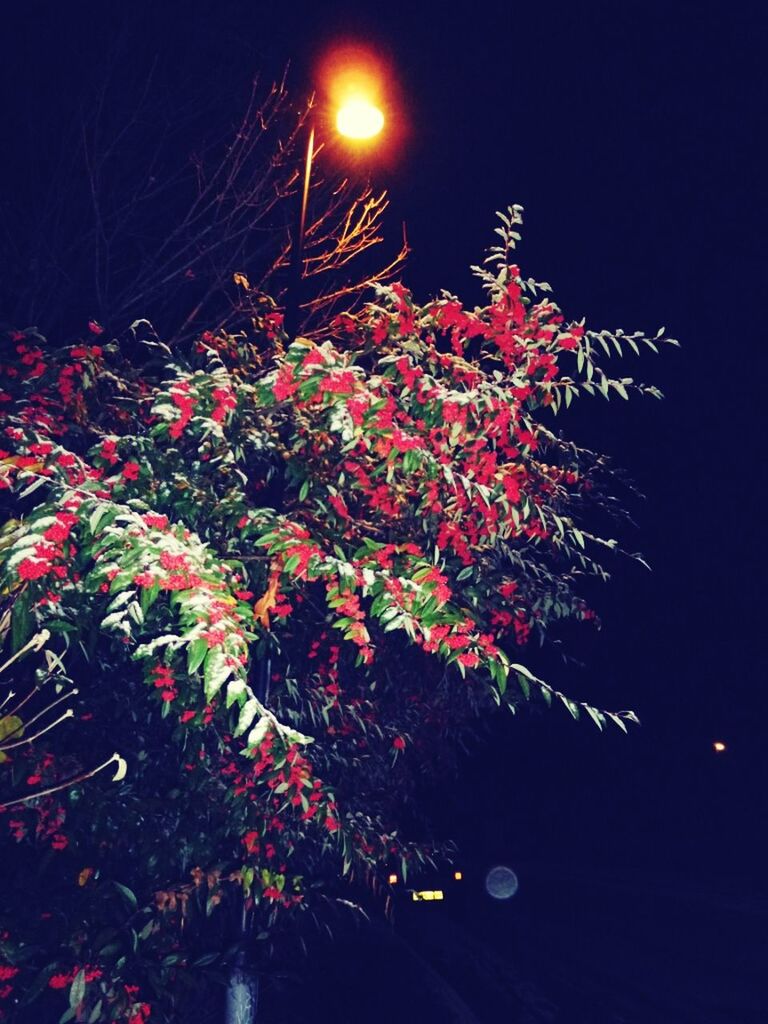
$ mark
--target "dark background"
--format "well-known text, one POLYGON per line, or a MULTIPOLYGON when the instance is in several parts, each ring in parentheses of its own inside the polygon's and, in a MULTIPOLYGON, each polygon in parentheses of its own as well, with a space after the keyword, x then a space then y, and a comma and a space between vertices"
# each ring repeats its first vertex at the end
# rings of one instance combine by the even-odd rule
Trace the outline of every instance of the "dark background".
POLYGON ((438 828, 458 838, 472 871, 499 860, 595 878, 619 872, 628 886, 641 877, 699 878, 709 885, 758 877, 765 862, 764 542, 763 537, 766 252, 765 168, 761 156, 766 114, 766 13, 750 3, 463 3, 453 10, 425 3, 190 3, 28 4, 6 17, 3 66, 5 204, 27 198, 55 165, 51 153, 58 129, 87 94, 117 38, 135 75, 157 53, 165 88, 208 89, 212 118, 227 118, 254 69, 277 75, 290 60, 289 82, 299 91, 311 84, 313 60, 340 34, 371 45, 390 61, 398 76, 400 152, 369 168, 374 182, 390 189, 389 232, 396 248, 404 221, 413 252, 403 278, 421 299, 447 287, 471 304, 483 298, 469 268, 493 241, 494 211, 514 202, 526 207, 520 259, 524 274, 549 281, 567 317, 587 317, 588 326, 654 331, 663 324, 683 345, 623 370, 662 387, 666 401, 588 402, 560 425, 574 436, 614 455, 648 497, 632 509, 640 528, 627 544, 644 552, 654 572, 619 561, 613 581, 595 599, 604 630, 584 645, 585 669, 555 669, 555 682, 573 696, 610 708, 635 708, 644 724, 629 735, 599 734, 590 723, 574 723, 564 710, 500 720, 492 737, 466 761, 461 782, 446 780, 435 803, 438 828), (727 753, 715 755, 713 740, 726 742, 727 753))

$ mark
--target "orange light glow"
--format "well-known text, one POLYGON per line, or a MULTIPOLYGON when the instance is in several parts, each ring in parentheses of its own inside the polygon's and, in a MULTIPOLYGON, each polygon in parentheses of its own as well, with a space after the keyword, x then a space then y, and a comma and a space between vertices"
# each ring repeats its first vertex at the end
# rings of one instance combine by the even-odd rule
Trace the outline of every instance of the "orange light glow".
POLYGON ((397 883, 399 877, 395 874, 390 874, 388 877, 388 882, 393 885, 397 883))
POLYGON ((324 55, 318 66, 317 75, 324 98, 333 114, 337 130, 348 139, 365 141, 380 133, 385 124, 387 105, 384 95, 390 91, 392 77, 382 60, 368 48, 351 43, 338 45, 324 55))
POLYGON ((458 870, 454 872, 454 878, 456 881, 460 881, 463 879, 463 875, 461 871, 459 870, 458 870))
POLYGON ((721 741, 715 741, 712 746, 714 751, 718 753, 725 752, 727 748, 725 743, 721 741))

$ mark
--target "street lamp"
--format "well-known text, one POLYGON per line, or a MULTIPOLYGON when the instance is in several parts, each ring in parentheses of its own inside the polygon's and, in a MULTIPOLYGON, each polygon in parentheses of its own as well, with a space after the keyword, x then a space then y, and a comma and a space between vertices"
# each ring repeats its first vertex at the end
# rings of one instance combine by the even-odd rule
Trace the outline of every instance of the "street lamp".
MULTIPOLYGON (((335 124, 337 132, 346 139, 364 143, 380 133, 385 123, 384 115, 377 103, 378 84, 374 63, 357 52, 345 67, 343 54, 326 61, 325 91, 330 95, 335 112, 335 124)), ((284 327, 289 340, 294 340, 298 327, 303 271, 303 255, 308 201, 315 147, 316 125, 314 115, 308 129, 297 228, 291 251, 284 327)))
POLYGON ((373 103, 364 97, 351 97, 338 110, 336 120, 337 129, 341 135, 353 139, 362 140, 372 138, 380 132, 384 125, 384 116, 381 110, 373 103))

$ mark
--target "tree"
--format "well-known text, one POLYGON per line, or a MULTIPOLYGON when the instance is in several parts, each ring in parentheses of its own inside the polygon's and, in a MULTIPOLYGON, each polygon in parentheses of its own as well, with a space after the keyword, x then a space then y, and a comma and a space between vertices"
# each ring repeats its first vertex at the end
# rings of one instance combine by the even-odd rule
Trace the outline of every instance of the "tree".
POLYGON ((318 338, 288 340, 271 308, 239 333, 203 331, 190 345, 168 348, 143 321, 109 342, 95 323, 87 340, 53 350, 33 331, 12 334, 0 395, 7 409, 1 479, 9 515, 2 550, 2 584, 10 612, 8 642, 18 650, 41 628, 50 631, 52 655, 77 684, 74 718, 0 765, 1 800, 19 799, 31 785, 54 786, 118 751, 128 764, 124 779, 113 783, 106 773, 18 806, 2 820, 4 852, 19 878, 0 921, 5 1007, 62 999, 63 1020, 132 1021, 174 1020, 201 982, 246 949, 256 963, 304 915, 350 900, 350 883, 383 892, 393 863, 403 877, 443 852, 408 839, 402 817, 423 775, 450 761, 457 745, 500 704, 514 711, 524 701, 562 702, 572 715, 625 728, 636 716, 576 702, 537 676, 524 652, 532 637, 546 643, 563 620, 596 621, 577 587, 582 576, 604 577, 618 542, 594 531, 604 512, 616 513, 608 460, 559 437, 550 420, 578 397, 660 393, 651 387, 605 374, 597 359, 672 339, 592 330, 564 318, 543 284, 522 277, 512 260, 521 210, 500 215, 500 241, 479 273, 489 296, 485 307, 469 310, 448 293, 421 306, 401 284, 381 285, 361 313, 337 315, 318 338))
MULTIPOLYGON (((105 72, 97 77, 72 126, 54 126, 52 146, 61 150, 53 165, 22 172, 42 176, 32 191, 16 187, 16 201, 0 206, 0 310, 14 322, 33 323, 57 333, 80 329, 84 314, 120 333, 139 315, 150 318, 167 343, 188 342, 203 330, 232 331, 250 316, 261 314, 267 292, 273 302, 284 300, 302 167, 304 135, 315 102, 294 103, 283 79, 267 85, 257 77, 246 89, 237 77, 228 83, 236 96, 198 73, 182 88, 163 79, 158 63, 135 58, 142 34, 111 50, 105 72), (211 132, 226 116, 227 129, 211 132)), ((381 264, 369 254, 382 240, 382 219, 389 204, 386 191, 376 192, 359 176, 322 176, 322 158, 314 177, 302 271, 308 284, 301 319, 320 323, 339 303, 348 310, 372 279, 384 282, 398 275, 408 250, 407 242, 381 264)))

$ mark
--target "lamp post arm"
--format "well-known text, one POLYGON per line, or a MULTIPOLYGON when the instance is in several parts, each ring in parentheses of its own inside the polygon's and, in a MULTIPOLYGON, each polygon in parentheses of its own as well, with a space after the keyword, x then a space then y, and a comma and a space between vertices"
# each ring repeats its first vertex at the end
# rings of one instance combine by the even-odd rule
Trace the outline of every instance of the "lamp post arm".
POLYGON ((303 183, 301 192, 297 230, 291 251, 290 274, 286 300, 285 329, 289 341, 294 340, 297 331, 301 298, 303 271, 303 254, 308 202, 314 152, 315 126, 313 121, 309 128, 304 166, 303 183))

